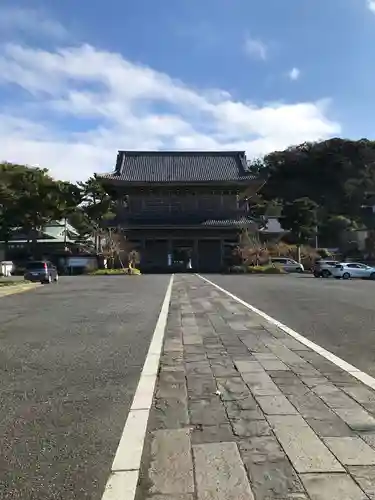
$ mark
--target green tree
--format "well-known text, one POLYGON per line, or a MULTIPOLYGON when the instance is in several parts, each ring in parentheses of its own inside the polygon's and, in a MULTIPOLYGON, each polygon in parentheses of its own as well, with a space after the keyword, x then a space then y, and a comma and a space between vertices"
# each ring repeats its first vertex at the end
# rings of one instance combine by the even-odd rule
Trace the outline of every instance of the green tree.
POLYGON ((7 243, 14 229, 19 228, 25 231, 31 244, 29 253, 34 254, 35 246, 40 231, 50 220, 59 219, 67 216, 80 201, 80 191, 78 187, 70 183, 54 180, 49 174, 47 169, 34 168, 29 166, 7 163, 2 163, 0 167, 0 213, 1 239, 7 243))
POLYGON ((81 191, 82 203, 81 208, 90 224, 95 237, 95 244, 96 250, 100 250, 100 246, 101 234, 105 228, 107 221, 114 217, 115 207, 115 203, 105 190, 95 174, 86 181, 77 184, 81 191))
POLYGON ((307 197, 316 203, 321 207, 320 214, 321 222, 325 222, 328 218, 334 215, 342 215, 356 222, 360 221, 362 216, 361 206, 368 192, 375 192, 375 142, 363 139, 359 141, 353 141, 335 138, 325 141, 314 143, 306 143, 267 155, 263 161, 263 171, 268 180, 261 192, 264 199, 269 201, 280 199, 283 204, 292 202, 296 199, 307 197))
POLYGON ((303 197, 287 203, 284 205, 282 213, 283 218, 282 223, 283 227, 289 231, 297 246, 298 257, 298 261, 301 262, 301 245, 308 242, 316 233, 317 227, 317 213, 318 205, 313 201, 306 197, 303 197))

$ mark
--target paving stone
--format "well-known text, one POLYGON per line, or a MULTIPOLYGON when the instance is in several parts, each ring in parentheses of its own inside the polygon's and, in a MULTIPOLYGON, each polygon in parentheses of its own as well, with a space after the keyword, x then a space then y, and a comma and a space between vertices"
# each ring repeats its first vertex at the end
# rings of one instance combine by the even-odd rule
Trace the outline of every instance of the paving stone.
POLYGON ((248 420, 240 419, 238 420, 231 420, 231 422, 234 434, 239 437, 246 437, 263 436, 272 435, 271 429, 266 420, 248 420))
POLYGON ((287 396, 289 400, 304 418, 313 418, 317 419, 326 420, 335 419, 336 417, 333 411, 329 409, 325 403, 321 399, 311 392, 307 392, 306 394, 301 396, 297 396, 292 394, 287 396))
POLYGON ((286 382, 288 380, 301 382, 301 379, 293 372, 291 370, 287 371, 276 371, 268 370, 267 372, 269 376, 271 376, 273 380, 278 379, 276 380, 281 380, 286 382))
POLYGON ((351 408, 355 409, 358 407, 358 403, 338 388, 332 384, 323 384, 316 386, 312 391, 319 396, 330 408, 351 408))
POLYGON ((186 365, 186 373, 192 375, 211 375, 212 377, 212 373, 211 368, 209 363, 206 359, 205 361, 191 362, 187 364, 186 365))
POLYGON ((375 391, 372 390, 364 386, 359 384, 355 385, 349 385, 345 384, 340 386, 341 389, 359 403, 363 404, 364 403, 375 403, 375 391))
POLYGON ((216 359, 210 361, 211 369, 214 376, 219 378, 222 377, 238 377, 238 373, 234 366, 233 362, 231 361, 230 357, 226 356, 225 357, 216 359))
POLYGON ((228 413, 233 409, 244 410, 254 410, 258 408, 256 401, 253 396, 250 393, 248 396, 242 399, 234 400, 224 400, 223 402, 228 413))
POLYGON ((249 327, 243 322, 238 321, 234 322, 232 321, 228 321, 228 324, 231 329, 235 331, 247 331, 249 327))
POLYGON ((170 495, 147 495, 144 500, 194 500, 193 495, 191 494, 181 494, 183 495, 178 494, 174 494, 173 497, 170 495))
POLYGON ((298 473, 311 472, 341 472, 343 468, 328 449, 317 436, 303 419, 302 417, 294 415, 286 416, 269 416, 268 420, 284 450, 288 456, 298 473))
POLYGON ((279 360, 260 360, 260 362, 263 367, 266 371, 290 371, 290 368, 281 361, 279 360))
POLYGON ((292 395, 302 397, 309 393, 310 391, 297 377, 289 379, 287 378, 278 378, 272 377, 273 380, 282 392, 283 394, 288 395, 292 395))
POLYGON ((294 351, 308 351, 311 349, 298 341, 290 337, 285 337, 287 338, 283 338, 282 343, 288 348, 294 351))
POLYGON ((151 445, 151 458, 150 467, 148 473, 152 485, 150 489, 150 493, 167 494, 194 493, 193 465, 191 454, 190 431, 185 429, 179 430, 160 430, 153 433, 151 445))
POLYGON ((286 455, 273 435, 269 435, 267 436, 251 437, 245 440, 240 440, 238 444, 241 456, 243 460, 244 464, 273 462, 285 459, 286 455))
POLYGON ((272 353, 276 355, 280 360, 289 365, 291 363, 299 364, 303 361, 302 358, 286 347, 282 345, 275 345, 269 344, 269 348, 272 353))
POLYGON ((363 440, 373 448, 375 449, 375 434, 373 433, 366 433, 360 432, 359 435, 363 440))
POLYGON ((255 372, 253 373, 245 373, 242 375, 243 379, 246 383, 254 395, 258 396, 277 395, 281 394, 280 390, 272 380, 267 373, 259 373, 255 372))
POLYGON ((194 444, 210 443, 227 442, 233 442, 237 440, 237 438, 234 434, 232 428, 229 424, 217 424, 219 425, 208 426, 196 425, 192 427, 191 438, 191 442, 194 444))
POLYGON ((348 474, 303 474, 301 477, 303 483, 311 500, 368 500, 366 496, 353 480, 348 474))
POLYGON ((227 378, 229 379, 221 378, 217 378, 217 387, 220 392, 220 396, 222 401, 230 401, 247 398, 252 395, 251 394, 248 388, 240 377, 227 378))
POLYGON ((182 428, 189 424, 189 418, 188 414, 187 401, 186 399, 169 398, 155 398, 150 417, 150 426, 152 430, 182 428))
POLYGON ((205 347, 202 345, 188 345, 184 346, 184 356, 186 356, 186 354, 205 354, 205 347))
POLYGON ((303 376, 303 375, 300 377, 302 381, 308 388, 312 389, 319 385, 326 384, 329 382, 327 378, 322 376, 315 377, 311 376, 303 376))
POLYGON ((185 399, 187 395, 186 391, 186 387, 185 383, 175 383, 164 381, 159 378, 159 383, 156 392, 156 398, 163 398, 167 399, 171 398, 180 399, 180 400, 185 399))
POLYGON ((246 359, 250 358, 251 357, 251 353, 249 351, 246 347, 247 346, 228 346, 226 347, 228 354, 229 354, 234 357, 242 357, 246 359))
POLYGON ((173 352, 182 353, 183 349, 183 345, 180 339, 166 339, 165 343, 164 344, 164 352, 166 353, 173 352))
POLYGON ((266 352, 268 353, 254 353, 254 356, 259 362, 267 360, 270 361, 277 361, 278 359, 276 355, 270 352, 266 352))
POLYGON ((225 378, 229 377, 233 378, 234 377, 238 377, 238 373, 234 366, 230 366, 212 365, 211 369, 214 376, 218 378, 225 378))
POLYGON ((159 384, 163 383, 172 384, 185 384, 185 374, 184 370, 175 371, 171 371, 165 370, 165 366, 162 366, 159 373, 159 384))
POLYGON ((184 334, 183 339, 184 346, 185 345, 199 345, 203 344, 203 342, 202 337, 198 334, 188 334, 190 335, 184 334))
POLYGON ((329 420, 325 420, 310 418, 306 418, 307 423, 311 426, 315 433, 320 437, 331 437, 350 436, 354 435, 354 431, 347 426, 340 418, 337 417, 329 420))
POLYGON ((266 415, 290 415, 297 414, 296 410, 284 395, 275 395, 273 396, 257 396, 256 399, 262 410, 266 415))
POLYGON ((362 431, 368 432, 373 431, 375 432, 375 419, 367 412, 359 406, 355 409, 349 409, 341 408, 335 409, 335 413, 352 429, 359 432, 362 431))
POLYGON ((252 409, 241 409, 234 405, 235 402, 226 402, 226 409, 228 416, 230 420, 264 420, 264 415, 260 409, 256 406, 252 409))
POLYGON ((288 363, 288 365, 292 371, 301 376, 318 377, 322 374, 310 364, 308 363, 303 364, 297 363, 288 363))
POLYGON ((163 366, 164 370, 173 371, 182 371, 184 370, 183 359, 182 353, 166 353, 162 355, 160 362, 160 366, 163 366))
POLYGON ((239 452, 235 443, 218 443, 205 445, 194 445, 193 450, 195 462, 195 472, 197 488, 197 496, 198 500, 252 500, 254 499, 239 452))
POLYGON ((184 359, 185 363, 193 363, 197 362, 206 361, 207 359, 207 357, 205 353, 189 354, 188 355, 185 351, 184 355, 184 359))
POLYGON ((356 379, 351 375, 348 373, 344 371, 340 372, 337 372, 325 373, 325 375, 331 382, 339 384, 355 384, 357 383, 357 379, 356 379))
POLYGON ((241 374, 244 373, 263 372, 265 371, 261 364, 257 361, 253 361, 242 359, 234 359, 234 363, 237 369, 241 374))
POLYGON ((368 496, 371 500, 375 499, 375 466, 351 466, 347 468, 351 474, 355 479, 359 485, 368 496))
POLYGON ((209 398, 214 396, 216 392, 216 386, 214 378, 207 375, 187 375, 187 387, 188 397, 191 399, 209 398))
POLYGON ((345 465, 375 465, 375 450, 370 447, 365 441, 358 437, 353 436, 351 437, 331 437, 323 438, 323 442, 327 445, 338 459, 345 465))
POLYGON ((240 338, 241 340, 248 349, 253 353, 260 352, 258 353, 265 352, 263 353, 270 352, 270 351, 267 346, 263 342, 252 335, 245 336, 241 335, 240 338))
POLYGON ((302 483, 288 460, 286 458, 273 462, 268 462, 257 464, 244 462, 250 478, 251 485, 254 495, 257 500, 282 499, 295 493, 303 493, 304 489, 302 483))
POLYGON ((217 395, 213 398, 207 399, 203 399, 196 401, 190 401, 189 406, 190 421, 192 424, 213 425, 223 423, 228 423, 228 418, 225 412, 224 407, 221 402, 217 395))
POLYGON ((206 352, 207 359, 211 360, 220 359, 225 356, 227 356, 227 351, 223 348, 219 348, 221 349, 217 349, 211 350, 207 349, 206 352))

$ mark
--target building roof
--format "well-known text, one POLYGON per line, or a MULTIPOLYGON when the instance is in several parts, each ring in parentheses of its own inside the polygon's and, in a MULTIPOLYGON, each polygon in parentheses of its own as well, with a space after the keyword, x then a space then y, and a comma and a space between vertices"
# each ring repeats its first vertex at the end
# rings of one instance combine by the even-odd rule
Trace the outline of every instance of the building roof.
POLYGON ((172 216, 168 218, 165 217, 162 219, 150 216, 146 217, 128 217, 120 221, 115 218, 112 220, 106 222, 109 227, 116 227, 119 225, 130 228, 133 227, 146 227, 150 226, 157 227, 165 226, 174 227, 189 227, 226 228, 242 228, 254 225, 256 222, 253 218, 245 215, 235 215, 227 217, 223 217, 217 216, 216 218, 196 215, 187 216, 182 215, 180 216, 172 216))
POLYGON ((255 176, 248 171, 245 153, 237 151, 233 152, 219 151, 212 152, 194 151, 185 152, 177 151, 119 151, 117 159, 116 169, 114 173, 99 175, 99 178, 128 183, 184 183, 245 181, 254 180, 255 176))

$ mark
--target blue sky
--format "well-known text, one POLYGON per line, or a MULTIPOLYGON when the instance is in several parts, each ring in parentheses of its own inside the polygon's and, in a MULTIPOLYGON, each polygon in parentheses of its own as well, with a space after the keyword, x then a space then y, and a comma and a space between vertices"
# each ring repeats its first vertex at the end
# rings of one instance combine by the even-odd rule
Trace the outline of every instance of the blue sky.
POLYGON ((317 140, 333 136, 357 138, 373 136, 374 85, 375 67, 371 62, 375 49, 375 1, 367 0, 192 0, 106 0, 95 5, 87 0, 56 2, 44 0, 25 0, 2 0, 0 14, 0 159, 44 166, 59 178, 81 179, 95 171, 112 170, 118 149, 245 149, 251 158, 307 140, 317 140))

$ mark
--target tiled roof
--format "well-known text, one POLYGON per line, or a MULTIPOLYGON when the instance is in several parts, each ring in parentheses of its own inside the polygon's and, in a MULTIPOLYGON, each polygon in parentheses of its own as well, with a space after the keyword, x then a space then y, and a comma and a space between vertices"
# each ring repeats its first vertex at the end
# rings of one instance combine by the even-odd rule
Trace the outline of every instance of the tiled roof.
POLYGON ((99 178, 117 180, 129 183, 170 183, 215 181, 219 182, 232 181, 246 181, 256 178, 246 170, 246 158, 244 152, 212 152, 140 151, 119 151, 115 173, 100 175, 99 178))
POLYGON ((248 217, 241 217, 237 219, 212 219, 206 220, 201 224, 204 226, 227 227, 246 227, 250 225, 253 225, 255 222, 252 218, 248 217))
POLYGON ((218 218, 186 217, 180 216, 182 217, 159 218, 161 217, 139 217, 123 219, 115 219, 108 221, 108 225, 115 227, 119 225, 125 228, 127 227, 142 226, 169 226, 182 227, 186 226, 221 227, 238 227, 236 228, 247 227, 257 223, 253 218, 246 216, 242 216, 227 218, 218 218))

